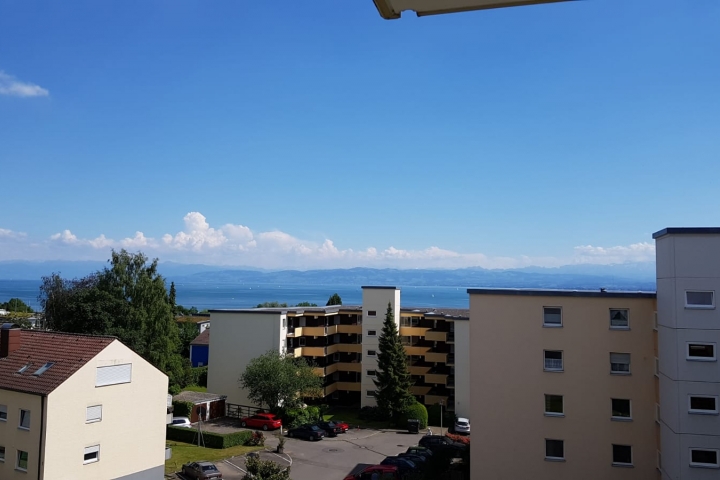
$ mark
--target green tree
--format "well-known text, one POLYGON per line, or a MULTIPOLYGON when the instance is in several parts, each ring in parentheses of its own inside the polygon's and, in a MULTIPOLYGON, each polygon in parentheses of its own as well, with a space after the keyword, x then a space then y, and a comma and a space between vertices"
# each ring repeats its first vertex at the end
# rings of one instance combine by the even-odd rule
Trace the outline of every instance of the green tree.
POLYGON ((316 397, 320 395, 323 381, 321 377, 314 373, 312 365, 303 357, 295 358, 271 349, 266 353, 251 360, 239 379, 240 386, 247 391, 249 399, 259 406, 267 406, 271 411, 278 412, 280 408, 287 409, 295 408, 300 406, 304 397, 316 397))
POLYGON ((288 303, 280 303, 277 301, 274 301, 270 302, 266 302, 259 304, 258 304, 256 308, 284 308, 288 307, 288 303))
POLYGON ((249 455, 246 459, 246 473, 242 480, 290 480, 290 467, 282 467, 274 462, 269 460, 263 460, 255 455, 249 455))
POLYGON ((27 305, 24 301, 18 298, 11 298, 8 302, 0 303, 0 309, 4 309, 9 312, 28 313, 33 313, 33 309, 27 305))
POLYGON ((389 302, 378 345, 378 368, 374 382, 376 386, 376 391, 375 395, 378 407, 390 417, 393 421, 398 422, 406 409, 416 401, 410 390, 412 382, 407 365, 407 357, 399 335, 397 326, 395 322, 392 308, 389 302))
POLYGON ((178 328, 179 344, 179 351, 181 356, 189 359, 190 355, 190 344, 198 335, 198 328, 197 324, 191 321, 177 321, 178 328))
POLYGON ((176 288, 174 282, 171 282, 169 294, 169 301, 171 308, 172 311, 174 315, 177 314, 176 309, 176 288))
POLYGON ((335 305, 342 305, 342 301, 340 296, 336 293, 335 293, 331 296, 330 296, 326 304, 326 306, 335 305))
POLYGON ((319 306, 315 303, 306 302, 302 302, 295 305, 298 307, 314 307, 319 306))

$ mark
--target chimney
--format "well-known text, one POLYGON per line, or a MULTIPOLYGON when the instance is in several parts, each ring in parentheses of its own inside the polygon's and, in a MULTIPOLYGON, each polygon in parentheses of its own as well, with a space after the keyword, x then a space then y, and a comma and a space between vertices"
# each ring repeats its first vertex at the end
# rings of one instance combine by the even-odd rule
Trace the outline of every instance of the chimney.
POLYGON ((21 330, 18 325, 11 323, 7 323, 0 325, 0 358, 4 358, 21 347, 21 330))

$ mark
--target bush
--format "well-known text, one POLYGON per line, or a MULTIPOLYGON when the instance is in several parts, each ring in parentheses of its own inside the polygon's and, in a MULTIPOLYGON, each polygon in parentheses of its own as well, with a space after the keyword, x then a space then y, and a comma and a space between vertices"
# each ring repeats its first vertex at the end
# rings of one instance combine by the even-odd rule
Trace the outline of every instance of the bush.
POLYGON ((179 394, 182 390, 182 389, 179 385, 175 384, 171 384, 169 387, 168 393, 173 396, 179 394))
MULTIPOLYGON (((428 417, 428 421, 429 425, 440 426, 440 413, 441 407, 438 403, 427 407, 428 417)), ((443 419, 442 423, 443 427, 451 428, 454 424, 456 420, 456 415, 452 412, 448 412, 446 407, 442 407, 443 419)))
POLYGON ((426 407, 422 404, 416 401, 415 403, 408 406, 399 419, 399 426, 403 426, 407 425, 407 420, 411 419, 415 419, 419 420, 419 429, 426 429, 428 425, 428 411, 426 407))
POLYGON ((361 408, 358 418, 365 421, 377 422, 390 420, 387 413, 383 411, 377 406, 367 406, 361 408))
POLYGON ((207 383, 208 367, 204 366, 205 367, 196 367, 191 369, 191 373, 190 378, 187 382, 191 385, 197 385, 203 387, 207 387, 207 383))
POLYGON ((294 428, 301 425, 309 423, 314 423, 318 421, 320 416, 320 411, 318 407, 312 406, 308 406, 304 408, 292 409, 285 410, 282 414, 281 418, 284 426, 288 428, 294 428))
POLYGON ((261 460, 258 456, 252 455, 248 455, 246 459, 246 466, 247 472, 243 479, 244 480, 290 480, 290 467, 282 467, 274 462, 269 460, 261 460))
POLYGON ((265 438, 263 433, 259 431, 253 431, 251 437, 245 445, 254 446, 264 446, 265 442, 265 438))
POLYGON ((178 417, 191 417, 191 413, 195 405, 191 402, 179 401, 172 401, 173 409, 173 416, 178 417))
MULTIPOLYGON (((228 434, 220 434, 209 432, 202 432, 205 445, 208 448, 223 449, 241 445, 250 445, 252 441, 253 432, 247 431, 242 431, 228 434)), ((167 439, 186 443, 197 444, 198 439, 197 437, 198 433, 196 429, 168 426, 166 435, 167 439)))
POLYGON ((456 442, 465 444, 466 445, 470 445, 470 437, 448 433, 446 433, 446 436, 452 440, 456 442))

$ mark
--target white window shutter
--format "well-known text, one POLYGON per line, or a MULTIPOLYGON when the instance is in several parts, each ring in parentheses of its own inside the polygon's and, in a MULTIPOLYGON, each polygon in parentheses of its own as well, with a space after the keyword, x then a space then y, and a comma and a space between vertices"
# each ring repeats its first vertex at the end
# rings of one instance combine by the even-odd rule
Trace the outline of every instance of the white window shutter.
POLYGON ((131 383, 132 371, 132 364, 120 364, 122 365, 117 365, 101 367, 97 367, 96 385, 97 387, 127 383, 131 383))
POLYGON ((95 406, 91 406, 87 407, 86 412, 86 422, 94 422, 101 421, 102 417, 102 405, 97 405, 95 406))

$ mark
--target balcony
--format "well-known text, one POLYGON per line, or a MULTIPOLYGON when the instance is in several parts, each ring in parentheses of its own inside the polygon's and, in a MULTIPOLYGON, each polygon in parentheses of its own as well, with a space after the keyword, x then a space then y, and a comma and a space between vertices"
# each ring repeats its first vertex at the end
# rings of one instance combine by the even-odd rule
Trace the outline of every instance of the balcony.
POLYGON ((362 372, 362 364, 359 362, 339 362, 341 363, 336 363, 338 371, 347 372, 362 372))
POLYGON ((433 405, 438 404, 442 401, 443 405, 448 406, 448 402, 449 396, 429 395, 426 394, 424 400, 425 405, 433 405))
POLYGON ((402 336, 419 336, 423 337, 430 328, 420 327, 401 326, 398 333, 402 336))
POLYGON ((449 375, 447 380, 446 387, 454 389, 455 387, 455 380, 453 375, 449 375))
POLYGON ((349 391, 361 391, 361 383, 359 382, 335 382, 337 383, 333 384, 337 386, 336 390, 349 391))
POLYGON ((417 355, 421 356, 426 354, 427 352, 431 350, 431 347, 427 346, 420 347, 416 346, 405 346, 405 353, 408 355, 417 355))
POLYGON ((414 386, 410 387, 410 392, 414 395, 425 395, 430 391, 432 387, 428 386, 414 386))
POLYGON ((337 325, 337 333, 346 334, 362 334, 362 326, 363 325, 360 324, 356 325, 337 325))
POLYGON ((446 342, 447 336, 447 332, 445 332, 429 330, 425 334, 425 339, 429 341, 437 341, 446 342))
POLYGON ((447 365, 455 365, 455 354, 451 353, 449 354, 447 354, 447 365))
POLYGON ((425 383, 432 384, 437 384, 446 385, 447 381, 448 375, 442 374, 426 374, 425 377, 425 383))
POLYGON ((362 353, 362 344, 337 344, 332 347, 337 347, 336 351, 346 353, 362 353))
POLYGON ((428 366, 409 366, 408 369, 410 374, 413 375, 424 375, 430 372, 430 371, 432 367, 428 366))
POLYGON ((448 354, 446 353, 428 352, 424 354, 425 358, 425 361, 429 362, 438 363, 446 363, 448 354))
POLYGON ((303 327, 296 327, 288 330, 287 337, 291 337, 310 336, 316 337, 332 335, 338 333, 338 325, 331 325, 333 326, 303 327))
POLYGON ((447 338, 446 342, 449 343, 454 343, 455 339, 455 335, 454 332, 450 332, 447 334, 447 338))
POLYGON ((326 376, 335 372, 338 371, 338 364, 333 364, 326 367, 316 367, 313 369, 314 373, 320 376, 326 376))

